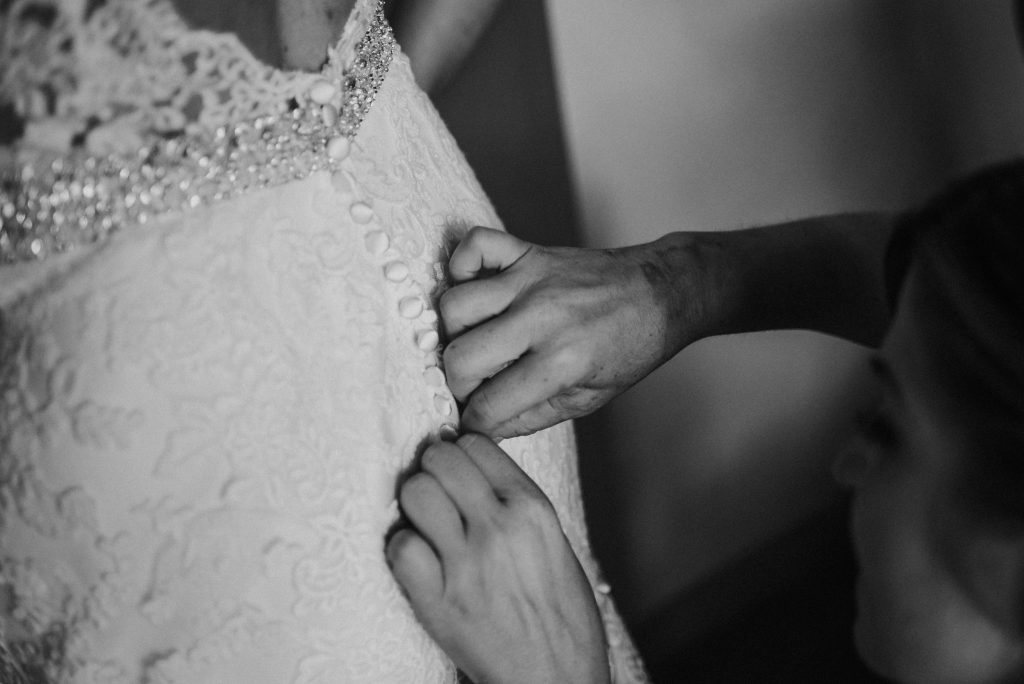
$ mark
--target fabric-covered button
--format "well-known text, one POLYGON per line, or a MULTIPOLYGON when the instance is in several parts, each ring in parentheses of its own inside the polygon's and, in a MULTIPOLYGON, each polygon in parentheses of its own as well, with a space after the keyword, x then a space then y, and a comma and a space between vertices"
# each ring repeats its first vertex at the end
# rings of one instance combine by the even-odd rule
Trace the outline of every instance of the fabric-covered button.
POLYGON ((390 244, 390 240, 387 234, 382 231, 377 230, 369 233, 365 236, 364 240, 367 250, 374 255, 381 255, 387 250, 390 244))
POLYGON ((421 320, 423 323, 432 325, 438 321, 438 316, 435 310, 426 309, 428 310, 424 310, 421 316, 421 320))
POLYGON ((448 424, 442 425, 439 431, 440 438, 445 441, 455 441, 458 437, 458 431, 454 425, 448 424))
POLYGON ((334 97, 337 92, 337 88, 330 82, 319 78, 311 87, 309 91, 309 95, 313 102, 322 105, 329 103, 334 97))
POLYGON ((432 366, 424 369, 423 377, 428 386, 433 387, 442 387, 445 383, 446 379, 442 370, 436 366, 432 366))
POLYGON ((403 262, 399 261, 395 261, 388 264, 385 268, 385 275, 387 279, 393 282, 400 282, 405 280, 410 275, 409 267, 403 262))
POLYGON ((355 202, 350 208, 350 214, 355 222, 361 224, 365 224, 372 220, 374 214, 372 209, 368 204, 361 202, 355 202))
POLYGON ((435 395, 434 400, 435 408, 437 412, 446 417, 451 415, 453 409, 450 401, 446 397, 439 395, 435 395))
POLYGON ((437 332, 433 330, 424 330, 417 334, 416 343, 419 349, 423 351, 430 351, 435 349, 439 342, 439 336, 437 332))
POLYGON ((419 297, 411 296, 402 299, 399 304, 399 311, 402 316, 409 319, 416 318, 423 310, 423 302, 419 297))
POLYGON ((330 128, 333 128, 337 122, 338 118, 338 112, 337 108, 330 104, 325 104, 321 109, 320 114, 324 125, 330 128))
POLYGON ((329 141, 326 148, 327 154, 332 158, 339 161, 344 159, 349 155, 351 143, 347 137, 343 136, 337 136, 329 141))

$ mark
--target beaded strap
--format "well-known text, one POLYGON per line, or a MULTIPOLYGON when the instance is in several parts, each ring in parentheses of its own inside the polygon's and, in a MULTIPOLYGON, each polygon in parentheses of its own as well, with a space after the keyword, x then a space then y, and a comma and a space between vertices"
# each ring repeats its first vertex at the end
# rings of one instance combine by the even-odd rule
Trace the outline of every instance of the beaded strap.
POLYGON ((319 79, 300 101, 282 105, 282 111, 231 126, 159 141, 141 148, 135 155, 92 156, 81 152, 57 159, 40 168, 28 163, 0 182, 0 264, 40 259, 100 240, 122 227, 142 224, 168 212, 185 211, 262 188, 305 178, 319 170, 335 170, 348 149, 386 76, 395 48, 393 33, 386 20, 380 0, 363 38, 356 44, 353 62, 343 70, 339 84, 319 79))

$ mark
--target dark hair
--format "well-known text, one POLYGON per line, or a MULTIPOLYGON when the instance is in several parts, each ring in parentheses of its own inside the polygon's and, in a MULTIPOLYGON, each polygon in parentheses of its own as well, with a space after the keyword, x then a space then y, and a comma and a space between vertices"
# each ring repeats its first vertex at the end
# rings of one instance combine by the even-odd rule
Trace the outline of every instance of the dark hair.
POLYGON ((905 214, 898 223, 889 246, 885 268, 890 302, 896 302, 907 272, 913 265, 927 284, 927 302, 935 325, 928 333, 929 352, 938 359, 937 367, 973 434, 965 446, 972 455, 964 469, 963 487, 985 509, 1024 524, 1024 158, 991 166, 957 183, 918 210, 905 214))

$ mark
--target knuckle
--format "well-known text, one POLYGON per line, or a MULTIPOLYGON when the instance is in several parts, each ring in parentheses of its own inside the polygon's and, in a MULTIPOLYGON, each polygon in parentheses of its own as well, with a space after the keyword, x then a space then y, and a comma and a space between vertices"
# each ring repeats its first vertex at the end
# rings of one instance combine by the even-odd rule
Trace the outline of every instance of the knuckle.
POLYGON ((572 345, 561 345, 552 351, 550 359, 552 368, 557 370, 559 377, 563 378, 562 383, 562 390, 573 384, 574 380, 585 374, 586 362, 582 353, 572 345))
POLYGON ((522 415, 519 415, 506 420, 494 429, 495 436, 505 439, 509 438, 513 438, 529 434, 531 432, 525 422, 522 415))
POLYGON ((589 414, 594 411, 602 405, 602 397, 598 392, 581 389, 570 389, 548 399, 548 404, 558 416, 566 418, 589 414))
POLYGON ((483 423, 489 425, 495 422, 498 417, 499 407, 491 393, 486 392, 480 392, 473 398, 474 410, 483 423))
POLYGON ((495 426, 492 417, 492 413, 488 406, 489 401, 478 392, 470 398, 463 412, 462 419, 463 426, 468 430, 484 434, 491 434, 495 426))
POLYGON ((482 435, 470 432, 460 436, 456 442, 456 445, 467 452, 475 452, 485 446, 487 439, 482 435))
POLYGON ((559 526, 556 512, 548 499, 538 492, 527 490, 520 493, 508 503, 512 513, 511 519, 515 524, 515 529, 521 533, 529 531, 543 530, 547 531, 559 526))
POLYGON ((466 573, 460 573, 446 583, 446 603, 460 621, 468 621, 480 612, 481 604, 480 597, 482 593, 479 589, 479 583, 475 577, 471 577, 466 573))
POLYGON ((442 478, 449 473, 454 465, 453 459, 457 458, 460 454, 460 450, 452 444, 448 442, 438 442, 428 447, 421 457, 421 466, 424 471, 437 478, 442 478))
POLYGON ((493 231, 493 229, 484 226, 476 225, 469 229, 466 235, 465 241, 473 242, 477 242, 487 237, 489 233, 493 231))
POLYGON ((443 452, 447 447, 448 443, 444 442, 434 442, 426 447, 421 456, 421 465, 425 469, 440 462, 443 456, 443 452))

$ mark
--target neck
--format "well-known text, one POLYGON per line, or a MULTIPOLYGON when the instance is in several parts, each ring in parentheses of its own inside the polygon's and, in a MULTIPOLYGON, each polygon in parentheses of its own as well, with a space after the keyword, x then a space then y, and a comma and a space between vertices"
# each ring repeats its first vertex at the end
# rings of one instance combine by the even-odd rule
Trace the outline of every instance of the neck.
POLYGON ((319 70, 326 58, 327 49, 335 43, 340 35, 356 0, 217 0, 173 0, 173 4, 188 24, 196 28, 235 34, 258 59, 274 67, 312 71, 319 70))
POLYGON ((283 66, 291 69, 318 70, 326 59, 327 50, 340 37, 355 0, 276 0, 276 15, 283 66))

